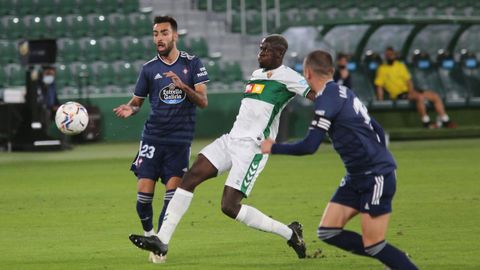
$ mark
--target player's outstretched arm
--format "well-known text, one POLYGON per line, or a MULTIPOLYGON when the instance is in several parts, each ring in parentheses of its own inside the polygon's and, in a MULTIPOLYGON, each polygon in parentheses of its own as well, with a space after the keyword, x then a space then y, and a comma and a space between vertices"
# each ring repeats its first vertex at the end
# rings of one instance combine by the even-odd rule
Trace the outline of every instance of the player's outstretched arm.
POLYGON ((184 83, 183 82, 174 72, 170 71, 163 74, 165 75, 165 76, 172 79, 172 81, 175 85, 177 87, 186 93, 186 94, 190 101, 197 105, 198 107, 203 108, 207 107, 208 105, 208 101, 206 91, 206 85, 202 83, 195 85, 195 89, 193 89, 189 86, 184 83))
POLYGON ((113 111, 117 117, 122 118, 127 118, 137 113, 142 105, 144 101, 144 99, 136 96, 133 96, 131 100, 126 104, 123 104, 113 109, 113 111))
POLYGON ((300 155, 312 154, 316 152, 324 138, 326 133, 324 130, 315 128, 316 129, 310 129, 307 135, 303 140, 290 144, 275 144, 273 140, 269 139, 262 141, 261 147, 262 153, 267 154, 271 153, 272 154, 300 155))

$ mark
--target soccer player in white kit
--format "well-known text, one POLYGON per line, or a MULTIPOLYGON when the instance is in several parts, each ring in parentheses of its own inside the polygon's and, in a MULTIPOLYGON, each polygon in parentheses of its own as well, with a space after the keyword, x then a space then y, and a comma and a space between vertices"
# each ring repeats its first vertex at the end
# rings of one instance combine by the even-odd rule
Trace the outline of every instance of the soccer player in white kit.
POLYGON ((230 170, 224 189, 221 204, 222 212, 234 219, 256 229, 276 234, 287 240, 287 244, 293 248, 299 258, 304 258, 306 249, 302 234, 302 225, 295 221, 288 226, 269 217, 252 206, 241 204, 241 200, 249 195, 258 176, 265 166, 269 155, 261 153, 260 145, 261 141, 267 138, 276 139, 281 111, 296 95, 301 95, 312 100, 315 98, 304 78, 292 69, 282 64, 284 55, 288 48, 288 42, 280 35, 270 35, 262 40, 258 57, 260 69, 254 71, 246 86, 240 109, 233 127, 229 133, 222 136, 201 150, 195 162, 188 172, 184 175, 182 183, 175 193, 167 209, 162 227, 156 236, 131 235, 130 239, 137 247, 151 251, 158 255, 165 255, 168 250, 168 244, 177 225, 187 210, 192 200, 195 187, 204 181, 230 170))

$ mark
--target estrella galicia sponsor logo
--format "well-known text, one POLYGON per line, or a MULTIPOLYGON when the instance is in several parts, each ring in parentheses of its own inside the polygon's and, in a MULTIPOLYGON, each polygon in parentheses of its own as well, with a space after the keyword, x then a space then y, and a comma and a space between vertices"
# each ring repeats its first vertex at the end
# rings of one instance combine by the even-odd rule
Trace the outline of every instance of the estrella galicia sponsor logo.
POLYGON ((170 84, 161 89, 159 93, 159 97, 164 103, 169 104, 176 104, 180 103, 184 100, 185 100, 186 96, 185 92, 180 89, 176 88, 174 84, 170 82, 170 84))

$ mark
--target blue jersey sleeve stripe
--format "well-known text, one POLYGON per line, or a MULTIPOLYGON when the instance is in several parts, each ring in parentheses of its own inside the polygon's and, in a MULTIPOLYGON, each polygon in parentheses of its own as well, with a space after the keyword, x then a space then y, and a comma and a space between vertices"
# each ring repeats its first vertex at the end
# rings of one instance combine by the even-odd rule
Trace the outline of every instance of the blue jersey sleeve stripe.
POLYGON ((193 85, 204 84, 205 84, 209 82, 211 80, 207 80, 199 82, 198 82, 193 85))
POLYGON ((143 99, 147 98, 145 97, 147 96, 141 96, 134 94, 133 95, 133 96, 143 99))

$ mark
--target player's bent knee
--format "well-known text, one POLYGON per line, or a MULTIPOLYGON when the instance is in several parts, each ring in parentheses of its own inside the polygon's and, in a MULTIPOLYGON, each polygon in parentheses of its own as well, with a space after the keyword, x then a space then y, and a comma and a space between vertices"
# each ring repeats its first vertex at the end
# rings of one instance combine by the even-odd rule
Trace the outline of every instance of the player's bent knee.
POLYGON ((339 228, 323 227, 319 227, 317 231, 317 235, 319 239, 327 243, 329 243, 329 239, 330 239, 342 233, 343 228, 339 228))
POLYGON ((222 200, 221 208, 222 212, 226 215, 234 219, 235 219, 238 214, 238 212, 239 210, 237 205, 234 205, 230 203, 223 201, 222 200))

